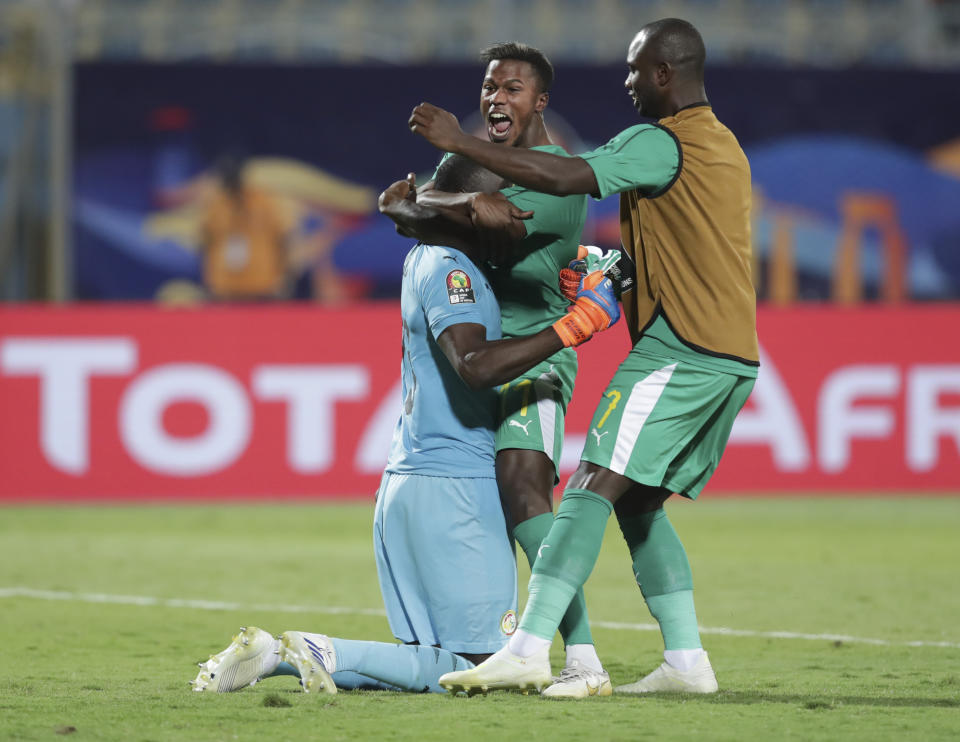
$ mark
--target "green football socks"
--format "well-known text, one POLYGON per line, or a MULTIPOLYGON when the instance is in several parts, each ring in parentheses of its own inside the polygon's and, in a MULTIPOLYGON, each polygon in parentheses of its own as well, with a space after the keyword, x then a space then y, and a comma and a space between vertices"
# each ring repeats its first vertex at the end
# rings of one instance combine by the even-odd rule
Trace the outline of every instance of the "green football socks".
POLYGON ((568 489, 564 494, 549 532, 539 547, 539 557, 535 560, 529 585, 529 597, 520 625, 522 631, 550 641, 574 598, 591 573, 598 557, 607 521, 612 510, 612 504, 601 496, 584 489, 568 489))
POLYGON ((654 512, 618 519, 620 527, 631 553, 635 577, 652 615, 659 623, 666 650, 693 649, 702 647, 700 639, 693 597, 692 573, 685 550, 663 508, 654 512))
MULTIPOLYGON (((593 644, 582 586, 573 597, 558 628, 566 646, 580 644, 593 644)), ((540 547, 554 523, 554 513, 544 513, 518 524, 513 531, 513 536, 526 555, 531 568, 533 569, 540 547)))

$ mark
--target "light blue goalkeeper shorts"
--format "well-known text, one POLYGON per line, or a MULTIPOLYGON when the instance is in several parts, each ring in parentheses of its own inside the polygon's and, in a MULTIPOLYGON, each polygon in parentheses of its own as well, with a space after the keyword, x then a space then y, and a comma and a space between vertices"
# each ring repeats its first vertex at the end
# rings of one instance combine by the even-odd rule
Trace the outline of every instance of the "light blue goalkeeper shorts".
POLYGON ((379 581, 391 630, 400 642, 438 645, 452 652, 475 654, 492 653, 501 648, 516 628, 517 580, 516 563, 503 512, 495 479, 453 478, 385 473, 377 497, 374 524, 374 545, 379 581))

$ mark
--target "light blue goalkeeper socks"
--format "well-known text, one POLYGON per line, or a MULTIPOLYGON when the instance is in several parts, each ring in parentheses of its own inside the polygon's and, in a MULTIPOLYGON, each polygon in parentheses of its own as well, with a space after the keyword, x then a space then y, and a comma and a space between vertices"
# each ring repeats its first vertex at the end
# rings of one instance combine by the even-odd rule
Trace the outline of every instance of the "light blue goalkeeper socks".
POLYGON ((382 687, 411 692, 447 692, 438 684, 439 676, 449 672, 469 669, 475 666, 460 656, 446 650, 427 646, 396 644, 380 642, 349 640, 330 637, 336 656, 336 669, 333 679, 338 688, 358 687, 371 688, 366 679, 372 679, 381 683, 382 687), (347 685, 351 680, 358 685, 347 685))
POLYGON ((296 667, 289 663, 285 662, 280 662, 274 669, 272 672, 263 677, 289 676, 300 677, 300 674, 296 667))
MULTIPOLYGON (((464 670, 474 667, 473 663, 451 652, 439 648, 369 641, 349 640, 330 637, 336 656, 336 670, 331 677, 339 690, 385 690, 415 692, 446 692, 438 683, 439 677, 447 672, 464 670)), ((268 677, 287 675, 299 677, 299 672, 294 666, 286 662, 281 662, 268 677)))
POLYGON ((381 690, 400 691, 404 689, 398 687, 352 671, 338 671, 331 676, 337 688, 341 690, 381 690))
MULTIPOLYGON (((332 674, 332 678, 337 688, 341 690, 402 690, 397 687, 352 671, 339 671, 332 674)), ((300 678, 300 674, 295 666, 286 662, 280 662, 274 670, 264 677, 291 676, 300 678)))

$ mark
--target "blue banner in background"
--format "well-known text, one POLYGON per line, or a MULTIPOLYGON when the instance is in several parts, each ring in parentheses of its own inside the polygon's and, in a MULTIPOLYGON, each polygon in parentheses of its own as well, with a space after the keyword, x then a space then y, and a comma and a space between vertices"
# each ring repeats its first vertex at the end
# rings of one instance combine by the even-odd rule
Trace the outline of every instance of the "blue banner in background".
MULTIPOLYGON (((327 300, 398 295, 402 260, 409 245, 376 210, 376 194, 411 170, 429 178, 439 154, 405 127, 412 106, 427 99, 456 113, 466 128, 482 129, 477 112, 482 65, 325 67, 87 64, 77 68, 75 117, 75 198, 76 296, 86 299, 201 298, 217 272, 201 258, 221 233, 224 261, 244 261, 259 240, 275 240, 286 277, 256 290, 265 295, 327 300), (244 184, 256 194, 258 224, 270 224, 247 243, 231 238, 221 196, 225 161, 243 161, 244 184)), ((799 70, 742 68, 708 69, 708 93, 719 118, 737 134, 751 161, 755 187, 755 240, 760 297, 823 300, 838 296, 838 265, 852 255, 864 297, 887 295, 891 265, 902 265, 904 296, 917 299, 960 298, 960 95, 960 73, 883 70, 799 70)), ((559 65, 546 121, 554 136, 572 152, 589 150, 637 120, 623 87, 625 68, 559 65)), ((619 242, 617 198, 593 204, 583 241, 613 246, 619 242)))

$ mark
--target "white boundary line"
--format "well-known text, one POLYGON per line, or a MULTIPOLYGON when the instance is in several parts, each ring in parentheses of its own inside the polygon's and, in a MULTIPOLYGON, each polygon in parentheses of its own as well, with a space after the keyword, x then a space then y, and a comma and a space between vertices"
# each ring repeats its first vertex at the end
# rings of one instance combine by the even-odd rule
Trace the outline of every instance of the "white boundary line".
MULTIPOLYGON (((385 616, 385 610, 330 606, 304 606, 285 604, 248 604, 232 602, 177 598, 163 598, 151 596, 134 596, 42 590, 23 587, 0 588, 0 598, 31 598, 40 600, 179 608, 213 611, 255 611, 289 613, 311 613, 329 615, 385 616)), ((778 631, 760 631, 700 626, 700 632, 709 635, 818 641, 827 641, 896 647, 926 647, 960 649, 960 642, 914 640, 910 641, 897 641, 838 634, 819 634, 778 631)), ((650 624, 598 621, 591 621, 592 626, 605 629, 633 631, 659 631, 658 625, 650 624)))
POLYGON ((130 605, 149 607, 167 607, 214 611, 223 610, 238 610, 295 613, 316 613, 330 615, 352 615, 385 616, 385 611, 381 609, 369 609, 327 606, 307 606, 267 604, 247 604, 234 602, 173 598, 162 598, 150 596, 132 596, 97 593, 82 593, 42 590, 20 587, 0 588, 0 598, 30 598, 43 600, 130 605))
MULTIPOLYGON (((817 634, 781 631, 765 631, 743 630, 724 627, 708 627, 700 626, 699 630, 702 634, 727 636, 780 639, 793 639, 817 641, 827 641, 897 647, 919 647, 960 648, 960 643, 955 642, 916 640, 908 641, 894 641, 881 639, 838 634, 817 634)), ((637 631, 646 630, 660 631, 657 624, 642 624, 596 621, 591 621, 590 626, 599 628, 631 630, 637 631)))

